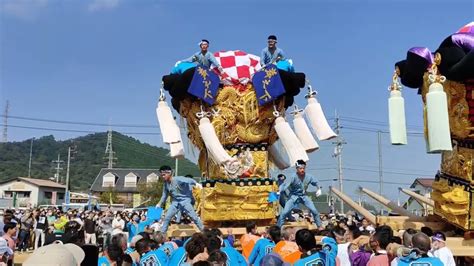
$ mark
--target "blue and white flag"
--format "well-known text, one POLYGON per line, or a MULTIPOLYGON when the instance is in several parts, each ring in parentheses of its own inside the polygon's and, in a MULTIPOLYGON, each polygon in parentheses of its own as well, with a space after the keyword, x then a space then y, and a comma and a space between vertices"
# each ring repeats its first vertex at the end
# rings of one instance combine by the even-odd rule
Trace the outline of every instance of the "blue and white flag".
POLYGON ((254 74, 252 80, 255 90, 259 106, 262 106, 276 99, 281 95, 285 94, 285 89, 277 68, 274 64, 271 64, 266 66, 258 72, 254 74))

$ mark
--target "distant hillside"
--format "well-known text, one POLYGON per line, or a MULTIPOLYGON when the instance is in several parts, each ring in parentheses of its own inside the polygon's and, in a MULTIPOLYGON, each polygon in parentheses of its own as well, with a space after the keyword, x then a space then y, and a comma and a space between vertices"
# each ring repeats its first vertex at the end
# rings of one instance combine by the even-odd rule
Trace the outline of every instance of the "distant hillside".
MULTIPOLYGON (((104 153, 107 141, 107 132, 93 134, 65 141, 56 141, 53 136, 45 136, 34 140, 31 173, 31 177, 36 178, 46 178, 54 176, 55 170, 52 161, 57 159, 58 153, 60 153, 60 158, 65 162, 60 166, 64 169, 59 174, 65 181, 66 171, 66 166, 68 145, 76 145, 76 151, 73 155, 70 166, 70 182, 72 190, 78 190, 87 191, 101 168, 107 167, 107 160, 104 153)), ((162 165, 166 164, 174 167, 176 161, 168 156, 169 150, 153 146, 113 131, 113 149, 115 153, 116 161, 115 168, 158 168, 162 165)), ((28 167, 30 147, 30 140, 19 142, 0 143, 0 181, 13 177, 24 176, 28 176, 28 167)), ((197 166, 187 159, 179 160, 179 172, 183 174, 191 174, 197 177, 200 172, 197 166)))

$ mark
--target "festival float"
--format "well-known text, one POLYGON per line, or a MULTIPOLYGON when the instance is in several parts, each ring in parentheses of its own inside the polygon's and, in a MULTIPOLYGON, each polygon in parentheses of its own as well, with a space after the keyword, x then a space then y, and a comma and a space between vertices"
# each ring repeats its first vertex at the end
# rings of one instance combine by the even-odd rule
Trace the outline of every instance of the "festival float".
POLYGON ((407 53, 406 59, 396 63, 392 85, 390 89, 389 109, 391 136, 392 144, 407 144, 403 99, 401 95, 401 85, 419 90, 423 103, 424 131, 427 153, 441 154, 441 163, 440 170, 436 175, 431 198, 434 202, 434 213, 449 223, 463 230, 474 231, 474 190, 473 167, 474 144, 474 21, 463 27, 457 32, 445 38, 434 52, 424 47, 413 47, 407 53))
POLYGON ((199 150, 198 165, 202 175, 202 188, 194 191, 197 210, 205 226, 220 226, 224 224, 241 225, 246 221, 252 220, 261 225, 267 225, 274 220, 278 212, 279 206, 271 196, 278 190, 276 182, 270 175, 271 166, 282 170, 293 165, 300 159, 308 161, 308 153, 315 151, 319 148, 314 136, 323 141, 336 136, 329 126, 314 91, 309 84, 304 73, 294 71, 291 60, 282 60, 261 66, 259 57, 242 51, 217 51, 214 55, 223 69, 212 68, 188 62, 178 62, 169 75, 162 76, 163 82, 157 109, 157 115, 164 142, 170 145, 170 155, 174 158, 184 157, 184 147, 180 129, 166 100, 165 91, 169 93, 172 107, 179 115, 184 129, 191 143, 199 150), (294 97, 307 87, 307 105, 303 110, 294 105, 294 97), (305 121, 305 117, 314 131, 314 135, 305 121))

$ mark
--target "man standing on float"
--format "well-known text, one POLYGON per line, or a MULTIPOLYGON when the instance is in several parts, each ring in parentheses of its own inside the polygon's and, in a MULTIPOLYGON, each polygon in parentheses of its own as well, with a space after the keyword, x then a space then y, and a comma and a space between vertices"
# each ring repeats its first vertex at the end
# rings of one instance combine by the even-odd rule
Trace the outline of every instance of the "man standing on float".
POLYGON ((171 203, 166 213, 161 231, 166 232, 172 218, 179 211, 185 211, 191 219, 201 231, 204 229, 202 222, 196 213, 192 205, 192 191, 192 187, 199 185, 194 179, 182 177, 183 176, 172 176, 172 170, 170 166, 162 166, 160 169, 160 174, 164 182, 162 197, 156 207, 162 207, 170 195, 171 199, 171 203))
POLYGON ((285 217, 295 208, 300 204, 305 205, 309 209, 313 216, 315 222, 319 229, 322 230, 322 224, 320 218, 319 213, 310 197, 306 195, 306 191, 309 185, 318 187, 318 183, 317 179, 313 176, 305 172, 306 163, 302 160, 298 160, 296 164, 296 175, 293 175, 286 179, 284 183, 279 187, 279 194, 283 194, 286 190, 288 193, 288 197, 284 208, 280 213, 277 225, 281 227, 285 221, 285 217))

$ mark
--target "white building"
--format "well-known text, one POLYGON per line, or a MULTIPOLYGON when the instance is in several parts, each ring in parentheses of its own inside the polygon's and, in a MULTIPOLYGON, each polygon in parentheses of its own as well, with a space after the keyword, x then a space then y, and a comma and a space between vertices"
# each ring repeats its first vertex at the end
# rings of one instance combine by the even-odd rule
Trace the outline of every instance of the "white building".
POLYGON ((91 192, 97 196, 101 196, 101 193, 112 191, 116 192, 118 197, 122 199, 123 202, 125 202, 127 206, 134 207, 138 206, 143 203, 138 186, 148 184, 159 181, 159 169, 147 169, 117 168, 111 169, 103 168, 96 177, 91 187, 91 192))
POLYGON ((64 199, 66 186, 49 180, 22 177, 18 177, 0 182, 0 197, 7 199, 13 199, 11 203, 15 206, 3 206, 6 207, 35 207, 39 205, 59 205, 63 203, 64 199))
MULTIPOLYGON (((429 198, 432 191, 432 185, 435 179, 431 178, 417 178, 410 187, 412 191, 417 193, 428 198, 429 198)), ((425 215, 434 213, 432 207, 413 198, 409 197, 403 207, 404 207, 408 210, 417 215, 425 215)))

